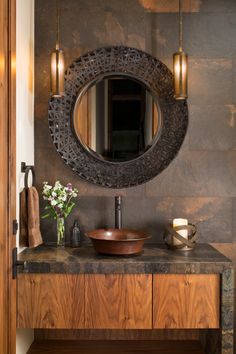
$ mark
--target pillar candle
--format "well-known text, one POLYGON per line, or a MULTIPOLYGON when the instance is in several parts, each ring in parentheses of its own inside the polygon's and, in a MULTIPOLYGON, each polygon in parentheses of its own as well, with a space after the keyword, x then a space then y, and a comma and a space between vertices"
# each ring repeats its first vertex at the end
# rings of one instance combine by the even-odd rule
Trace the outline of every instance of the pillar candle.
MULTIPOLYGON (((173 228, 177 227, 178 226, 188 225, 188 221, 189 220, 180 218, 176 218, 174 219, 173 220, 173 228)), ((180 230, 176 231, 177 233, 186 239, 188 239, 188 230, 180 230)), ((177 239, 178 238, 173 237, 173 245, 180 245, 181 243, 182 242, 177 239)))

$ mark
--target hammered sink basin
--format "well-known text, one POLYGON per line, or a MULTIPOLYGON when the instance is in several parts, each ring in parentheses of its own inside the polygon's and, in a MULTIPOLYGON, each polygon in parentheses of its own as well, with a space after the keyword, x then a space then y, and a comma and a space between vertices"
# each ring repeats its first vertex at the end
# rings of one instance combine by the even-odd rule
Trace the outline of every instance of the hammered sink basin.
POLYGON ((90 238, 97 253, 109 255, 115 255, 126 256, 137 255, 141 253, 143 248, 144 241, 150 238, 151 236, 144 232, 128 229, 115 229, 109 228, 111 229, 99 229, 87 232, 86 236, 90 238))

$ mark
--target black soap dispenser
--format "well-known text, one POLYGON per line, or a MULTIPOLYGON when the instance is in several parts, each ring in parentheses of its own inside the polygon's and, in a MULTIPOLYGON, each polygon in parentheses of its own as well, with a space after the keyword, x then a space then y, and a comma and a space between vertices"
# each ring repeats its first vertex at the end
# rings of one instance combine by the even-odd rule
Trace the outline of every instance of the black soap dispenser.
POLYGON ((79 247, 81 244, 81 234, 78 222, 76 219, 74 222, 74 225, 72 229, 70 244, 71 247, 79 247))

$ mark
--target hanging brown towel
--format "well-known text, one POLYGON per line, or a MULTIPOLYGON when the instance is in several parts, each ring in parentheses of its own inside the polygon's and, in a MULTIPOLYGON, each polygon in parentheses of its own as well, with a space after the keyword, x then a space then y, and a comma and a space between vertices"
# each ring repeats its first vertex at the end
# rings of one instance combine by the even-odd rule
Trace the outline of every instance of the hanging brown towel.
POLYGON ((40 223, 39 200, 39 196, 37 190, 33 185, 32 187, 28 188, 28 196, 27 200, 28 210, 28 239, 29 247, 35 247, 43 243, 43 242, 40 230, 40 223))
POLYGON ((36 188, 33 186, 23 190, 20 195, 21 211, 20 219, 21 223, 20 232, 21 232, 20 237, 20 242, 21 246, 36 247, 44 242, 43 241, 40 230, 39 202, 39 196, 36 188))
POLYGON ((27 190, 25 187, 20 194, 20 233, 19 242, 21 247, 27 247, 29 246, 28 241, 28 221, 27 202, 27 190))

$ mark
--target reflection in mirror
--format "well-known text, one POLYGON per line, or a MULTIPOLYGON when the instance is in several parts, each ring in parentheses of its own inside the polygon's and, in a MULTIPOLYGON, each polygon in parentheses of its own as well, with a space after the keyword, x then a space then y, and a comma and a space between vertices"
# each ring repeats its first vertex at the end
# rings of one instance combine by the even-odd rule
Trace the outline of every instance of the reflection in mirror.
POLYGON ((160 129, 160 111, 156 101, 143 83, 127 76, 117 75, 111 77, 107 77, 97 82, 87 90, 83 96, 78 98, 75 105, 73 116, 74 130, 79 140, 89 149, 96 153, 100 158, 116 162, 131 160, 140 155, 152 145, 153 141, 160 129))

